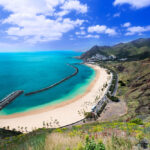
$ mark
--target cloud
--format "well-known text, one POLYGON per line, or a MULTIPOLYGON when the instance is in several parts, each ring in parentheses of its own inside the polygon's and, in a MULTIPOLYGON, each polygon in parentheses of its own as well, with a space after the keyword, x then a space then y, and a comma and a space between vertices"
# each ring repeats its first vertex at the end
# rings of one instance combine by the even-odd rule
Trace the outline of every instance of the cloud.
POLYGON ((99 26, 101 25, 95 25, 97 26, 92 26, 88 28, 88 32, 92 32, 90 33, 95 32, 100 33, 104 33, 107 28, 107 27, 103 25, 99 26))
POLYGON ((115 0, 113 4, 115 5, 113 6, 119 5, 128 4, 132 6, 133 8, 140 9, 141 8, 150 6, 150 0, 115 0))
POLYGON ((80 27, 80 30, 84 30, 86 28, 84 27, 80 27))
POLYGON ((70 13, 68 12, 70 11, 64 10, 61 11, 56 13, 55 14, 56 18, 58 15, 58 17, 62 17, 70 13))
POLYGON ((86 38, 100 38, 100 36, 98 35, 93 35, 89 34, 83 37, 86 38))
POLYGON ((139 34, 139 35, 143 33, 143 32, 147 32, 150 31, 150 26, 140 27, 142 26, 135 26, 127 28, 127 33, 124 35, 130 35, 139 34))
POLYGON ((131 23, 129 22, 127 22, 122 25, 123 27, 127 27, 131 26, 131 23))
POLYGON ((94 32, 98 33, 107 34, 112 36, 117 34, 115 30, 111 28, 106 27, 108 26, 102 25, 95 25, 97 26, 92 26, 88 28, 88 32, 90 33, 94 33, 94 32))
POLYGON ((73 20, 70 18, 65 18, 64 16, 72 11, 76 11, 79 13, 85 13, 87 12, 87 8, 86 4, 81 4, 80 1, 76 0, 24 0, 0 0, 0 4, 3 8, 11 13, 8 17, 3 20, 3 24, 9 24, 10 27, 6 30, 6 33, 10 36, 23 37, 25 41, 30 43, 45 42, 55 40, 59 40, 63 35, 63 34, 68 32, 76 27, 80 27, 83 23, 85 21, 78 18, 77 18, 73 20), (71 5, 74 4, 73 6, 71 5))
POLYGON ((56 1, 50 0, 23 0, 19 1, 21 0, 0 0, 0 5, 4 7, 4 9, 14 13, 24 13, 26 12, 30 14, 30 13, 33 14, 50 14, 48 15, 52 14, 52 11, 53 13, 55 9, 54 8, 58 5, 64 2, 62 1, 64 0, 54 0, 56 1))
POLYGON ((86 34, 88 35, 78 35, 78 38, 83 38, 81 39, 85 38, 83 39, 88 38, 96 38, 97 39, 101 37, 98 35, 86 34))
POLYGON ((85 35, 86 33, 86 32, 82 30, 82 31, 74 33, 77 35, 85 35))
POLYGON ((114 18, 119 17, 120 17, 121 13, 115 13, 113 16, 114 18))
POLYGON ((37 16, 33 16, 25 14, 13 14, 15 15, 11 15, 8 19, 4 20, 4 24, 5 23, 15 24, 19 26, 17 27, 11 27, 7 30, 7 34, 9 35, 21 37, 25 37, 27 42, 31 43, 42 42, 50 41, 54 40, 58 40, 62 37, 63 33, 65 33, 73 29, 77 26, 80 26, 83 22, 83 20, 76 19, 78 20, 73 21, 68 18, 66 18, 62 20, 51 20, 42 15, 37 16))
POLYGON ((85 4, 81 4, 80 1, 76 0, 68 0, 70 1, 65 1, 65 2, 61 7, 62 11, 61 11, 57 13, 56 12, 56 16, 61 16, 61 17, 66 15, 70 13, 70 12, 74 10, 75 11, 79 13, 86 13, 88 9, 87 5, 85 4))
POLYGON ((67 11, 72 10, 76 10, 78 12, 82 13, 86 13, 87 11, 87 5, 85 5, 81 4, 78 0, 69 0, 71 1, 66 1, 62 7, 60 7, 64 10, 69 10, 67 11))
POLYGON ((97 38, 97 39, 101 36, 97 35, 87 34, 84 30, 85 28, 84 27, 80 27, 81 31, 74 33, 76 34, 78 38, 97 38))

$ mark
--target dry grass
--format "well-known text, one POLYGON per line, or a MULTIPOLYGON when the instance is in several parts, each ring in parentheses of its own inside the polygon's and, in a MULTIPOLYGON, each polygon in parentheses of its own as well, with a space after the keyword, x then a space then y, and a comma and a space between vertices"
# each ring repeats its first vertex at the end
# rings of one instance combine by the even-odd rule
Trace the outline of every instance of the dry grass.
POLYGON ((133 150, 133 145, 135 145, 135 142, 128 138, 119 137, 113 136, 115 137, 111 136, 113 137, 107 137, 107 139, 105 139, 105 143, 104 141, 106 148, 106 150, 133 150))
MULTIPOLYGON (((98 143, 98 141, 103 141, 104 145, 105 143, 106 150, 132 150, 134 145, 135 145, 135 139, 131 138, 130 137, 126 135, 126 133, 120 130, 111 129, 109 130, 103 131, 102 134, 98 133, 94 133, 90 135, 90 137, 94 137, 95 142, 98 143), (105 133, 108 132, 107 134, 105 133)), ((53 134, 49 134, 46 138, 45 145, 45 150, 65 150, 68 148, 71 150, 73 150, 77 148, 80 143, 84 148, 85 143, 85 139, 83 136, 82 138, 79 136, 70 136, 69 134, 65 133, 51 133, 53 134)))
POLYGON ((45 146, 45 150, 66 150, 68 148, 72 149, 78 145, 78 143, 82 141, 82 139, 78 136, 74 136, 72 137, 67 134, 57 133, 53 133, 51 134, 46 137, 45 146))

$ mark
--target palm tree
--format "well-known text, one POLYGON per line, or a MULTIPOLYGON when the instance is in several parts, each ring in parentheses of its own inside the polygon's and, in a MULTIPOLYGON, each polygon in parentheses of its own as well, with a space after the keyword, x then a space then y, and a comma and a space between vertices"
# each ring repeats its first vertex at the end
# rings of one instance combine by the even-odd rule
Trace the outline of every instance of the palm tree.
POLYGON ((49 127, 49 123, 47 123, 47 129, 49 127))
POLYGON ((45 127, 45 121, 43 121, 43 127, 45 127))
POLYGON ((23 132, 23 127, 21 127, 21 131, 23 132))
POLYGON ((7 126, 7 130, 9 130, 9 128, 11 127, 7 126))
POLYGON ((27 127, 25 127, 25 131, 27 132, 27 127))

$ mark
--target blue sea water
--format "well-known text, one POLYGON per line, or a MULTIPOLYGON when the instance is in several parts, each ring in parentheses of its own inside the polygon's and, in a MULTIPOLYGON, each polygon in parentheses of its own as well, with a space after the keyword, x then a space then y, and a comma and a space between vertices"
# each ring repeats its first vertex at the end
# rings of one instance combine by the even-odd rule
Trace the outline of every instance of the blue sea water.
MULTIPOLYGON (((10 93, 16 90, 24 90, 24 93, 26 93, 44 88, 53 84, 61 80, 75 71, 73 68, 67 65, 68 63, 73 64, 82 62, 82 61, 74 58, 74 56, 78 56, 82 54, 81 53, 65 51, 53 51, 49 52, 45 52, 15 53, 0 53, 0 100, 6 96, 10 93)), ((75 76, 59 85, 53 88, 43 92, 34 95, 26 96, 23 94, 17 98, 11 103, 4 108, 4 109, 0 111, 0 115, 7 115, 22 112, 28 111, 33 109, 37 109, 48 105, 52 105, 73 98, 79 94, 84 93, 89 84, 92 80, 95 75, 95 71, 87 66, 80 64, 75 64, 79 69, 79 73, 75 76)))

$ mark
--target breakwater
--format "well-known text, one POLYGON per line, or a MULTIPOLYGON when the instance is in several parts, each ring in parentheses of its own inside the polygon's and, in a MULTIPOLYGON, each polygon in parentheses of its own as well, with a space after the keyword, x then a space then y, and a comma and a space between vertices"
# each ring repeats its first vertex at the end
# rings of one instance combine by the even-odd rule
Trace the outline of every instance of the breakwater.
POLYGON ((78 68, 73 65, 69 64, 66 65, 68 65, 75 69, 75 72, 74 73, 59 81, 50 86, 36 91, 30 92, 25 94, 25 96, 27 96, 38 93, 45 91, 54 87, 58 85, 71 78, 76 75, 79 71, 78 68))
POLYGON ((0 110, 1 110, 7 105, 20 95, 25 91, 19 90, 14 92, 13 92, 6 97, 0 101, 0 110))

